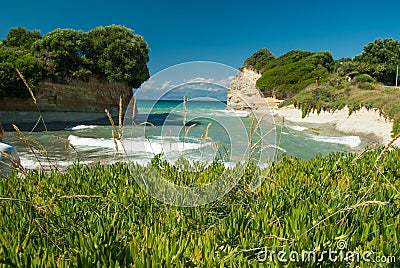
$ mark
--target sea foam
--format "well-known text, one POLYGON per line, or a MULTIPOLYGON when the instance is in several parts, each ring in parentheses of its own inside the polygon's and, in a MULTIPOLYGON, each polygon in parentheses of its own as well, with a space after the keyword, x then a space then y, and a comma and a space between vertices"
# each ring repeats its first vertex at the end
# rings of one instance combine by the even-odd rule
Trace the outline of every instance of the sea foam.
POLYGON ((307 127, 299 126, 295 125, 297 126, 290 126, 288 125, 287 127, 293 130, 302 132, 303 131, 308 129, 307 127))
POLYGON ((337 144, 341 144, 346 145, 352 148, 359 146, 361 144, 361 140, 359 136, 347 136, 337 137, 321 136, 311 135, 311 139, 312 139, 319 142, 323 142, 337 144))
POLYGON ((78 126, 71 127, 67 127, 63 130, 77 130, 88 129, 92 129, 96 127, 96 125, 76 125, 78 126))

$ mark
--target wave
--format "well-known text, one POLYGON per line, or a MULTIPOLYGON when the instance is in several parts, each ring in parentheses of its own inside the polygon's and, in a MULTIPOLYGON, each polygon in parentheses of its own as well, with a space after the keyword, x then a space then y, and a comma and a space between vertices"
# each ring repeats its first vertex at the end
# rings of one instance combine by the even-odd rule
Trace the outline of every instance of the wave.
MULTIPOLYGON (((202 147, 208 146, 212 146, 212 142, 194 142, 193 143, 194 139, 187 139, 193 142, 183 142, 179 140, 179 137, 165 138, 164 139, 160 136, 149 139, 141 138, 132 138, 123 140, 123 144, 117 140, 118 148, 122 149, 124 146, 128 153, 142 154, 147 153, 151 153, 155 155, 160 153, 181 152, 188 150, 193 150, 198 149, 202 147)), ((92 138, 80 137, 73 135, 69 135, 68 138, 69 142, 74 146, 80 149, 89 148, 102 148, 115 150, 115 143, 113 139, 97 138, 92 138)))
POLYGON ((92 129, 98 126, 94 125, 76 125, 78 126, 70 127, 72 126, 70 126, 63 129, 68 131, 71 130, 77 130, 88 129, 92 129))
POLYGON ((299 126, 295 125, 297 126, 291 126, 287 125, 287 127, 293 130, 301 132, 308 129, 307 127, 299 126))
POLYGON ((249 111, 237 110, 230 110, 224 109, 226 110, 217 110, 215 111, 217 115, 220 114, 227 116, 231 116, 244 117, 248 117, 250 113, 249 111))
POLYGON ((346 145, 352 148, 359 146, 361 144, 361 140, 359 136, 348 136, 336 137, 322 136, 310 135, 311 139, 316 141, 321 142, 337 144, 341 144, 346 145))
MULTIPOLYGON (((50 170, 55 168, 55 167, 64 169, 72 165, 74 161, 72 160, 64 160, 54 159, 54 157, 50 157, 50 161, 45 157, 39 157, 41 156, 34 157, 27 154, 20 154, 21 164, 22 164, 24 168, 31 170, 38 170, 42 168, 45 170, 50 170)), ((83 163, 82 160, 81 163, 83 163)))
MULTIPOLYGON (((108 139, 104 138, 90 138, 80 137, 73 135, 69 135, 68 137, 68 141, 74 146, 80 148, 86 148, 90 147, 111 149, 115 149, 115 144, 113 139, 112 138, 108 139)), ((118 141, 117 142, 119 148, 122 148, 122 144, 118 141)))
POLYGON ((128 152, 134 153, 138 153, 142 152, 149 153, 156 155, 162 153, 168 154, 177 152, 180 153, 191 150, 195 150, 209 146, 213 146, 211 142, 193 142, 193 139, 188 139, 189 141, 181 142, 178 137, 166 138, 162 139, 161 137, 156 137, 155 139, 151 139, 147 140, 143 138, 128 139, 124 140, 124 144, 128 152))

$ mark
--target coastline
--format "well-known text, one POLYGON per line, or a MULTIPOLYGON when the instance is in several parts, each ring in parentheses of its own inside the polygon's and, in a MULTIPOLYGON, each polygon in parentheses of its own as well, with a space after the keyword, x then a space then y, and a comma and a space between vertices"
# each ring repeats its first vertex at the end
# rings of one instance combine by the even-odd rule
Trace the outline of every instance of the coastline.
MULTIPOLYGON (((372 109, 368 110, 363 107, 359 110, 349 115, 349 110, 347 106, 343 109, 332 112, 325 111, 321 111, 320 114, 313 112, 302 118, 302 111, 296 108, 292 105, 280 108, 277 107, 282 100, 278 100, 273 98, 265 98, 265 105, 261 105, 257 107, 257 111, 262 113, 269 112, 274 116, 296 124, 317 125, 330 125, 337 131, 347 134, 351 134, 367 136, 372 140, 377 140, 380 145, 387 145, 393 138, 391 137, 393 125, 392 121, 383 117, 380 113, 378 109, 372 109)), ((400 140, 396 140, 393 144, 395 146, 400 147, 400 140)))
MULTIPOLYGON (((274 116, 277 122, 282 120, 301 125, 318 129, 315 134, 319 134, 319 130, 325 131, 329 129, 348 135, 359 135, 369 142, 381 145, 386 145, 393 140, 392 136, 393 122, 381 116, 377 108, 368 110, 363 107, 358 111, 354 112, 349 116, 349 111, 348 107, 333 112, 321 111, 319 114, 315 111, 302 118, 302 111, 291 105, 280 108, 277 106, 284 101, 271 97, 265 98, 256 85, 256 81, 261 75, 252 69, 244 68, 235 76, 228 89, 228 106, 237 110, 252 110, 259 114, 270 114, 274 116)), ((391 145, 400 147, 400 138, 391 145)))

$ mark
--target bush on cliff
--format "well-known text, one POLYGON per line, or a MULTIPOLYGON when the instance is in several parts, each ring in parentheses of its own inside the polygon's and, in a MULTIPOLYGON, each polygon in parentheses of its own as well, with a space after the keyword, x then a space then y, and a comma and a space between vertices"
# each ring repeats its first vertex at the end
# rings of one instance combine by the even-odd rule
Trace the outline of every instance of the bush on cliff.
POLYGON ((86 56, 88 60, 92 62, 94 70, 107 77, 108 80, 113 81, 126 81, 135 88, 138 88, 143 82, 149 78, 149 72, 146 64, 149 60, 148 53, 149 53, 149 49, 142 36, 135 34, 134 35, 132 30, 121 26, 112 25, 114 26, 98 27, 88 32, 88 50, 86 56))
POLYGON ((84 66, 82 58, 85 54, 87 46, 87 34, 82 31, 80 31, 69 29, 57 29, 47 34, 41 39, 32 44, 32 51, 37 58, 40 59, 42 65, 45 71, 45 75, 59 81, 56 82, 67 82, 74 72, 87 66, 84 66))
POLYGON ((315 81, 318 76, 319 82, 325 82, 329 75, 329 65, 332 63, 333 59, 330 52, 323 52, 313 53, 301 51, 292 51, 270 62, 265 68, 265 71, 257 82, 257 86, 267 95, 274 95, 279 98, 287 98, 293 96, 297 93, 305 88, 310 84, 315 82, 315 81))
POLYGON ((114 25, 103 27, 98 27, 88 32, 70 29, 57 29, 41 37, 39 31, 28 31, 21 27, 11 29, 6 39, 0 42, 0 98, 8 97, 25 98, 29 96, 23 82, 19 77, 16 69, 20 70, 33 90, 38 83, 44 78, 49 78, 58 83, 68 83, 73 79, 88 80, 91 76, 95 75, 111 81, 125 82, 132 87, 138 87, 149 78, 149 72, 147 67, 149 48, 142 36, 133 33, 133 30, 123 26, 114 25))
POLYGON ((35 85, 41 80, 42 76, 41 67, 37 58, 33 56, 26 50, 15 47, 0 47, 0 99, 5 97, 18 98, 28 98, 30 95, 23 82, 17 73, 16 69, 23 73, 26 80, 32 90, 35 91, 36 89, 35 85))
POLYGON ((274 55, 267 49, 263 48, 261 49, 255 53, 244 62, 244 67, 258 72, 261 73, 264 71, 264 68, 267 64, 275 59, 274 55))

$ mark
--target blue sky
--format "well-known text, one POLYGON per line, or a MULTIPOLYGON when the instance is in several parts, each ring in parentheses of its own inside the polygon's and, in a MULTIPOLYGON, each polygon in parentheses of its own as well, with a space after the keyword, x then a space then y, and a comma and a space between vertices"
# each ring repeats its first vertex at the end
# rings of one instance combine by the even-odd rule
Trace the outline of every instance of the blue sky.
POLYGON ((199 1, 144 1, 116 0, 112 1, 72 0, 61 2, 53 1, 31 1, 22 0, 18 1, 4 1, 1 5, 0 28, 0 39, 4 39, 9 29, 20 25, 30 30, 39 29, 43 35, 57 28, 72 28, 87 31, 97 26, 104 26, 112 24, 120 24, 133 29, 137 33, 143 35, 151 50, 149 66, 151 74, 178 63, 196 60, 215 61, 237 68, 241 67, 245 59, 261 48, 268 48, 276 57, 295 48, 311 51, 330 50, 335 58, 352 57, 362 52, 363 46, 377 38, 385 38, 390 37, 400 41, 400 1, 289 1, 285 0, 265 1, 216 1, 203 0, 199 1))

